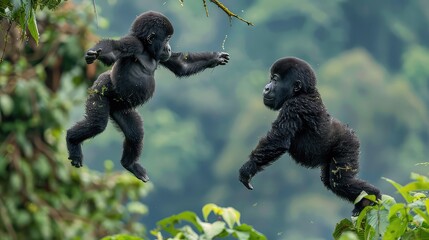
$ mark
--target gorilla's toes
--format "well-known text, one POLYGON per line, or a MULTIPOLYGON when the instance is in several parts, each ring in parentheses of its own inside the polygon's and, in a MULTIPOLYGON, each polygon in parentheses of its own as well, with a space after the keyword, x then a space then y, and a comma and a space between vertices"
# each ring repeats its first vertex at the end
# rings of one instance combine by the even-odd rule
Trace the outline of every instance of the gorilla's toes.
POLYGON ((148 182, 149 180, 149 178, 147 174, 146 175, 146 170, 139 164, 137 163, 135 163, 126 169, 128 170, 136 176, 136 177, 144 182, 148 182))
POLYGON ((70 156, 69 158, 71 161, 71 165, 77 168, 79 168, 83 166, 83 164, 82 157, 76 157, 70 156))

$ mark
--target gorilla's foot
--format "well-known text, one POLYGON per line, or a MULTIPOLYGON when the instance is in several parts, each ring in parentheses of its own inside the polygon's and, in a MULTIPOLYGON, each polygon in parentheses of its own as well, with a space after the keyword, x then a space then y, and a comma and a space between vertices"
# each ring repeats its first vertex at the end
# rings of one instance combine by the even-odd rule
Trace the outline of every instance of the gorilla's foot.
POLYGON ((132 173, 139 179, 144 182, 150 181, 149 180, 149 178, 147 174, 146 175, 146 170, 138 163, 133 163, 132 165, 125 167, 126 169, 132 173))
POLYGON ((352 212, 352 216, 357 217, 355 216, 359 216, 360 212, 367 206, 372 206, 376 204, 376 203, 370 200, 363 198, 360 202, 356 203, 354 208, 352 212))
POLYGON ((83 160, 82 162, 83 158, 81 154, 81 156, 69 156, 68 160, 69 158, 71 161, 71 165, 77 168, 79 168, 83 166, 83 160))
POLYGON ((68 159, 71 160, 71 165, 78 168, 83 166, 83 157, 81 148, 80 144, 73 144, 68 141, 67 142, 67 146, 69 154, 69 155, 68 159))

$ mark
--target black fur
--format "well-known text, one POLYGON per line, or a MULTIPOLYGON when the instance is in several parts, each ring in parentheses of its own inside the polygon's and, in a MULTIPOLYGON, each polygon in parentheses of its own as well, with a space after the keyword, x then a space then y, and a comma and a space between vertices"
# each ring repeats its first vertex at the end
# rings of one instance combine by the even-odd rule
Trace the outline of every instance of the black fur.
POLYGON ((179 77, 192 75, 202 71, 207 68, 211 68, 228 63, 229 57, 228 53, 218 52, 186 53, 175 53, 171 51, 169 40, 175 30, 167 17, 157 12, 150 11, 142 14, 136 18, 131 27, 129 34, 119 40, 104 39, 86 52, 85 59, 89 65, 97 59, 107 65, 113 65, 112 70, 101 74, 90 89, 86 105, 86 115, 83 120, 77 123, 67 131, 67 145, 71 164, 76 167, 81 167, 83 159, 81 143, 85 140, 103 132, 110 117, 124 134, 123 152, 121 160, 121 164, 138 178, 145 182, 149 180, 145 170, 138 162, 143 146, 143 123, 135 108, 143 104, 151 98, 155 89, 154 73, 159 64, 167 68, 179 77))
MULTIPOLYGON (((340 197, 353 203, 358 196, 363 191, 380 199, 382 195, 377 188, 362 180, 356 178, 359 166, 358 161, 360 143, 353 130, 329 115, 316 88, 316 77, 310 66, 302 60, 295 58, 283 58, 276 61, 271 68, 271 81, 265 86, 263 94, 264 103, 268 108, 280 111, 277 119, 272 123, 272 127, 265 137, 261 138, 257 146, 251 153, 248 160, 241 168, 239 172, 239 179, 248 189, 253 189, 250 180, 255 174, 274 162, 283 154, 288 152, 297 163, 308 168, 321 167, 321 180, 326 187, 340 197)), ((365 199, 355 205, 353 215, 357 214, 366 206, 372 203, 365 199)))

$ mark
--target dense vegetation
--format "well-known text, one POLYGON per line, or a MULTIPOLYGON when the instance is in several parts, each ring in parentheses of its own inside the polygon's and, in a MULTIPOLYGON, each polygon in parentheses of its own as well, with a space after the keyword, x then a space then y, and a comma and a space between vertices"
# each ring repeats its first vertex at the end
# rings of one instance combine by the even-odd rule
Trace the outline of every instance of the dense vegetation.
MULTIPOLYGON (((414 164, 428 161, 429 129, 429 41, 429 8, 426 0, 418 0, 405 3, 401 1, 332 1, 322 3, 316 0, 296 1, 258 0, 233 2, 229 8, 254 23, 252 27, 235 20, 230 23, 223 13, 209 5, 210 17, 206 16, 201 4, 185 1, 183 7, 175 1, 129 1, 99 1, 97 24, 90 1, 78 8, 69 1, 52 12, 44 9, 37 18, 39 45, 30 39, 19 42, 20 32, 12 26, 5 43, 5 34, 9 24, 0 14, 1 26, 0 50, 4 58, 0 66, 0 234, 18 238, 22 235, 43 238, 51 236, 73 237, 83 230, 88 238, 124 233, 142 236, 151 235, 141 225, 153 230, 160 219, 188 210, 197 212, 208 202, 233 207, 242 213, 242 222, 248 223, 271 239, 295 239, 330 238, 337 222, 350 217, 351 205, 337 198, 323 187, 319 180, 319 172, 303 169, 285 157, 255 180, 256 191, 245 190, 238 181, 237 171, 276 115, 263 107, 260 94, 267 79, 268 66, 278 58, 293 55, 307 60, 316 70, 323 100, 332 114, 355 129, 361 141, 361 177, 380 187, 384 193, 399 199, 395 188, 381 177, 392 179, 399 183, 408 182, 409 172, 426 173, 428 167, 414 164), (146 130, 145 150, 141 160, 150 173, 153 190, 146 197, 141 198, 152 186, 136 183, 131 175, 124 172, 118 173, 122 137, 110 126, 106 132, 84 145, 85 158, 84 163, 89 169, 72 170, 66 157, 63 131, 81 117, 87 87, 102 69, 101 65, 84 65, 83 52, 98 40, 91 32, 107 37, 124 36, 136 14, 150 9, 161 11, 173 20, 176 30, 171 42, 173 50, 184 51, 222 50, 231 53, 231 62, 224 68, 206 72, 188 79, 177 79, 162 68, 157 74, 157 92, 153 100, 141 110, 146 130)), ((413 194, 411 198, 405 198, 404 208, 394 207, 399 214, 389 215, 389 224, 400 223, 404 218, 420 220, 416 232, 426 230, 426 209, 412 204, 427 201, 413 194)), ((375 236, 372 209, 358 222, 341 222, 357 236, 375 236)), ((397 202, 382 206, 393 208, 397 202)), ((411 224, 404 234, 414 230, 411 224)))

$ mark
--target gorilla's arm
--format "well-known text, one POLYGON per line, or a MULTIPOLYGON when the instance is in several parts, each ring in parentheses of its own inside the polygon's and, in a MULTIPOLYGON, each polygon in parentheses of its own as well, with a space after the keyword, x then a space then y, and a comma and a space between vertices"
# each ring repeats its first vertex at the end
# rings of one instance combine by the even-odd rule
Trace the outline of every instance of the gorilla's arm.
POLYGON ((278 118, 273 122, 272 127, 265 137, 261 138, 257 146, 251 153, 247 162, 240 168, 239 173, 240 174, 239 179, 248 189, 254 189, 250 183, 251 178, 258 172, 262 171, 267 166, 273 163, 283 154, 290 149, 291 140, 302 125, 302 121, 298 115, 282 109, 279 114, 278 118))
POLYGON ((131 36, 126 36, 118 40, 107 39, 103 39, 90 49, 86 52, 85 59, 87 64, 91 64, 97 59, 107 65, 111 65, 115 62, 120 58, 131 56, 135 54, 139 54, 143 52, 143 46, 140 40, 135 37, 131 36))
POLYGON ((166 61, 160 63, 174 73, 177 77, 188 76, 202 71, 207 68, 211 68, 228 63, 229 57, 229 53, 219 52, 212 52, 190 53, 172 53, 171 57, 166 61))

